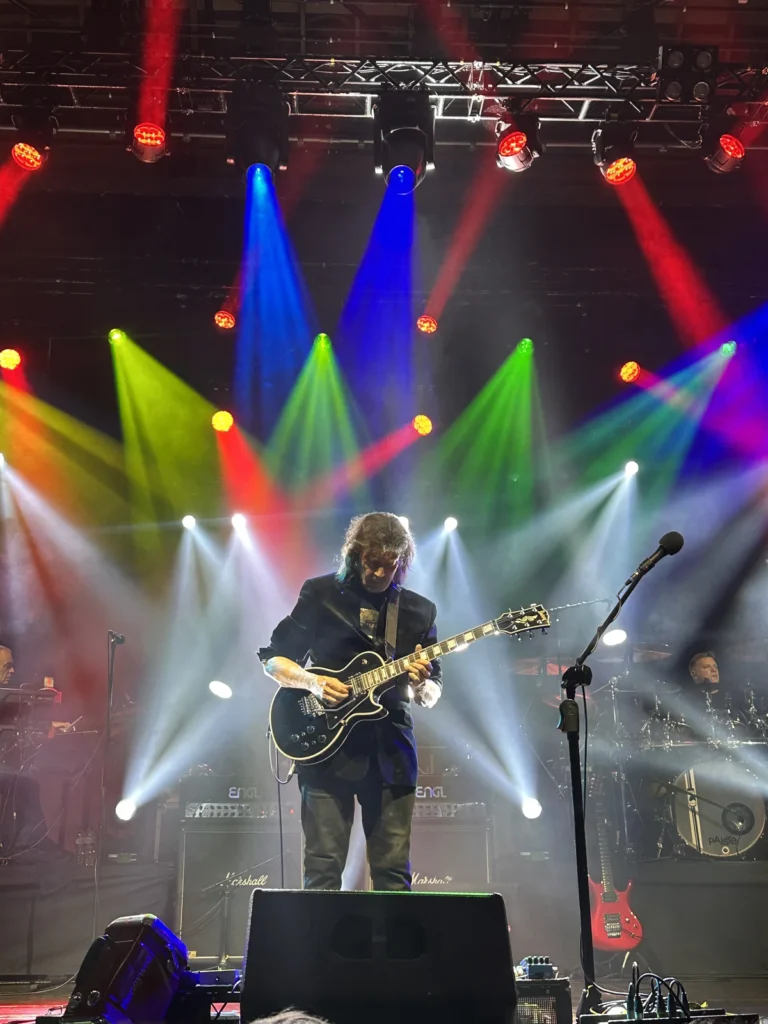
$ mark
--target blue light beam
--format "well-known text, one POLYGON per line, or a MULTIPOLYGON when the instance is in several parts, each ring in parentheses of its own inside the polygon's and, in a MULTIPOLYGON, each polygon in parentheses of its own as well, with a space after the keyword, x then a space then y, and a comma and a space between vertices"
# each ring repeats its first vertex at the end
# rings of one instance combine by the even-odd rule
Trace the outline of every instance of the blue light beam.
POLYGON ((251 430, 260 427, 264 437, 269 434, 309 351, 317 330, 311 305, 281 213, 270 170, 262 164, 249 167, 246 178, 245 231, 241 270, 241 297, 235 369, 235 399, 239 422, 251 430))

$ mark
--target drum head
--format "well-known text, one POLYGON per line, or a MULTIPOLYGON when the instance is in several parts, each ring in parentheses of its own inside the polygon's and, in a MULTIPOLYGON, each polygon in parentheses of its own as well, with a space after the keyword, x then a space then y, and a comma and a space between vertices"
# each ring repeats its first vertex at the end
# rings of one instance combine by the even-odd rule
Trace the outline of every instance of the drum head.
POLYGON ((765 798, 756 776, 744 767, 723 759, 704 760, 678 776, 674 783, 672 806, 676 829, 685 843, 702 854, 714 857, 732 857, 744 853, 760 839, 766 824, 765 798))

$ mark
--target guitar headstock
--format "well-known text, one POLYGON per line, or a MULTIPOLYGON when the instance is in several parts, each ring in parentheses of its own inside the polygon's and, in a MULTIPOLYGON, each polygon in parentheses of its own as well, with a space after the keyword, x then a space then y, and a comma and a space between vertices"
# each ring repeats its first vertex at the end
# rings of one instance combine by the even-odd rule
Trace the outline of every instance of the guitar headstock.
POLYGON ((541 604, 532 604, 526 607, 515 610, 508 610, 495 620, 496 627, 499 631, 510 635, 514 635, 537 629, 544 629, 550 626, 550 614, 541 604))

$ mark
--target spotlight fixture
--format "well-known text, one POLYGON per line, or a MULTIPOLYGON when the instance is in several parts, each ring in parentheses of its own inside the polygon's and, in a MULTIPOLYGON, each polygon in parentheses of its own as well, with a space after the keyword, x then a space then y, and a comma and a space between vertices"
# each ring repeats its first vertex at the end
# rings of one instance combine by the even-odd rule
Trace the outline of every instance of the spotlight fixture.
POLYGON ((108 339, 111 344, 116 345, 121 343, 125 340, 126 336, 125 332, 120 329, 111 329, 108 335, 108 339))
POLYGON ((542 806, 536 798, 532 797, 525 797, 522 801, 521 808, 523 815, 529 819, 536 819, 542 814, 542 806))
POLYGON ((225 433, 230 431, 234 424, 234 418, 231 413, 225 410, 219 410, 212 415, 211 422, 212 426, 215 431, 225 433))
MULTIPOLYGON (((15 163, 24 170, 30 172, 39 171, 48 159, 53 138, 58 125, 52 114, 52 105, 44 94, 29 92, 30 104, 17 111, 12 117, 12 122, 16 132, 16 137, 11 149, 11 155, 15 163)), ((26 90, 22 90, 22 102, 26 90)))
POLYGON ((230 699, 233 695, 233 690, 227 683, 217 680, 213 680, 208 685, 209 691, 215 696, 220 699, 230 699))
POLYGON ((739 136, 740 125, 733 117, 716 118, 706 126, 702 134, 702 150, 705 164, 713 173, 723 174, 730 173, 740 168, 743 164, 746 153, 745 145, 739 136))
POLYGON ((241 82, 235 88, 229 100, 226 118, 226 162, 244 172, 253 165, 264 165, 274 174, 279 170, 287 170, 289 142, 289 108, 286 98, 277 87, 257 83, 241 82))
POLYGON ((438 326, 438 322, 431 314, 423 314, 417 318, 416 324, 417 329, 423 333, 428 334, 436 333, 438 326))
POLYGON ((606 181, 615 186, 623 185, 633 178, 637 169, 634 157, 634 144, 638 131, 633 123, 614 121, 601 123, 592 136, 593 159, 606 181))
POLYGON ((196 518, 192 515, 187 514, 182 519, 182 526, 187 530, 193 530, 196 525, 196 518))
POLYGON ((419 414, 412 419, 412 426, 418 435, 425 436, 432 432, 433 426, 431 419, 427 415, 419 414))
POLYGON ((373 132, 375 172, 383 175, 388 186, 399 194, 410 194, 421 182, 428 171, 434 169, 434 135, 435 113, 428 91, 391 92, 387 91, 379 96, 374 106, 374 119, 373 132))
POLYGON ((0 369, 13 371, 18 368, 21 363, 21 355, 16 349, 10 348, 0 350, 0 369))
POLYGON ((624 473, 626 477, 631 477, 637 474, 639 470, 639 464, 633 460, 629 460, 625 465, 624 469, 624 473))
POLYGON ((233 313, 229 310, 221 309, 214 314, 214 322, 217 327, 223 330, 232 330, 236 324, 236 319, 233 313))
MULTIPOLYGON (((720 348, 720 352, 723 357, 728 358, 732 357, 737 352, 737 343, 733 339, 722 344, 720 348)), ((2 357, 2 353, 0 353, 0 358, 2 357)))
POLYGON ((398 518, 402 525, 407 529, 409 529, 409 521, 408 517, 399 514, 398 518))
POLYGON ((451 532, 455 531, 458 527, 458 521, 454 516, 450 516, 445 519, 444 524, 444 528, 445 532, 451 532))
POLYGON ((607 647, 618 646, 624 643, 627 638, 627 634, 625 630, 620 628, 615 628, 607 631, 602 638, 602 643, 607 647))
POLYGON ((240 513, 234 513, 231 518, 231 522, 232 526, 236 531, 240 531, 244 530, 247 524, 246 517, 240 513))
POLYGON ((496 123, 497 147, 497 165, 513 172, 520 172, 529 169, 535 158, 543 154, 543 147, 539 137, 539 121, 535 116, 523 114, 508 114, 496 123))
POLYGON ((716 89, 719 63, 717 46, 700 46, 679 44, 663 45, 659 48, 657 67, 658 98, 663 103, 709 103, 714 97, 716 89))
POLYGON ((137 805, 135 801, 129 798, 124 798, 118 802, 115 808, 115 814, 118 819, 125 822, 130 821, 135 815, 137 811, 137 805))
POLYGON ((320 333, 315 337, 314 342, 321 350, 329 351, 332 347, 332 343, 330 337, 325 333, 320 333))
POLYGON ((526 354, 531 354, 534 350, 534 344, 531 338, 522 338, 518 343, 517 347, 520 352, 526 354))
POLYGON ((167 155, 165 130, 159 125, 149 122, 143 122, 134 127, 129 151, 141 162, 148 164, 155 163, 167 155))
POLYGON ((641 372, 641 366, 635 361, 628 361, 623 364, 619 371, 620 380, 626 383, 631 383, 637 381, 641 372))
POLYGON ((41 151, 34 146, 26 142, 16 142, 11 149, 11 155, 15 163, 23 170, 30 172, 34 172, 41 169, 47 157, 47 153, 45 150, 41 151))

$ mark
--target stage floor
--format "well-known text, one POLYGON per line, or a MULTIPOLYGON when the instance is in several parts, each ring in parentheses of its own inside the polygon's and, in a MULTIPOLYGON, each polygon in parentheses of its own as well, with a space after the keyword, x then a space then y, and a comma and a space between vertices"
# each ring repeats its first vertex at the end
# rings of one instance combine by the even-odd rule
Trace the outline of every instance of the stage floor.
MULTIPOLYGON (((730 1012, 756 1013, 768 1024, 768 977, 760 978, 734 978, 729 980, 700 978, 683 979, 690 999, 698 1003, 705 1003, 712 1007, 723 1007, 730 1012)), ((22 992, 20 983, 6 988, 0 984, 0 1024, 30 1024, 36 1017, 60 1015, 64 1009, 71 986, 69 982, 52 991, 22 992)), ((239 1021, 239 1004, 228 1004, 217 1020, 239 1021)), ((611 988, 620 991, 626 987, 626 983, 618 979, 602 978, 601 985, 605 988, 611 988)), ((575 1008, 581 989, 580 979, 572 978, 571 982, 575 1008)))

